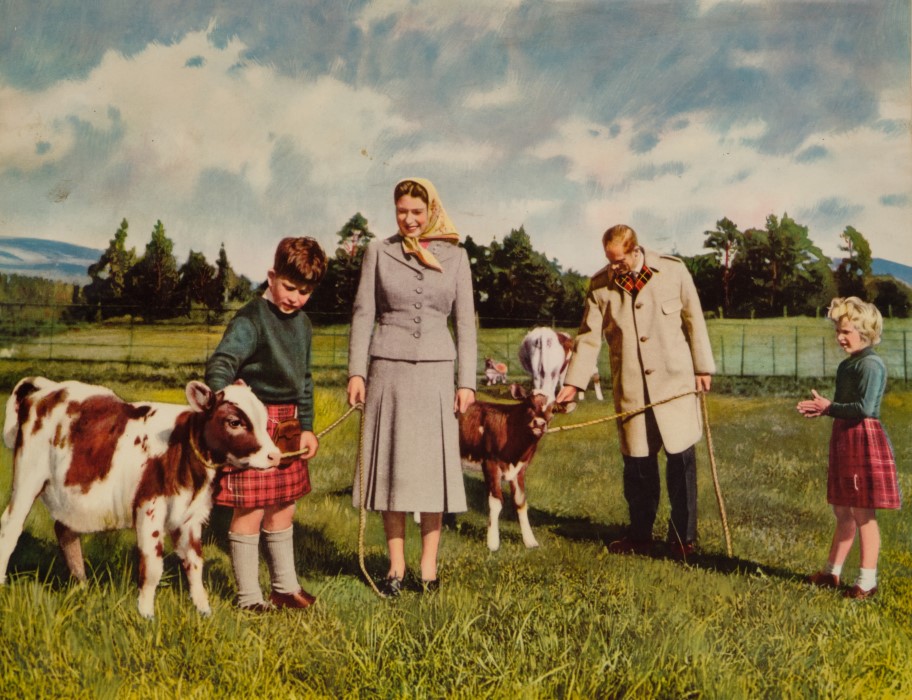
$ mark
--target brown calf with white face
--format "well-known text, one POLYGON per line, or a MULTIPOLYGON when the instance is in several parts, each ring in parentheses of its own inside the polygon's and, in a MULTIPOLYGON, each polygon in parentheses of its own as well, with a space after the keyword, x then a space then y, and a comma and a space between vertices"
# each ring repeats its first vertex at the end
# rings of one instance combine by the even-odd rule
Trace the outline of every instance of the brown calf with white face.
POLYGON ((106 388, 71 381, 55 382, 42 377, 29 377, 19 382, 7 402, 4 441, 13 452, 12 496, 0 519, 0 583, 5 583, 8 563, 34 501, 40 496, 55 522, 55 531, 72 576, 80 581, 87 578, 78 534, 135 527, 139 554, 139 612, 145 617, 153 617, 155 591, 163 571, 163 538, 168 532, 187 576, 191 599, 202 614, 211 612, 202 579, 201 530, 211 511, 211 483, 219 464, 265 469, 279 464, 280 454, 267 432, 267 410, 246 385, 235 384, 215 393, 201 382, 191 381, 186 388, 189 407, 162 403, 126 403, 106 388))
POLYGON ((511 395, 521 402, 514 404, 501 404, 486 402, 474 402, 464 414, 459 415, 460 449, 463 462, 470 465, 480 464, 488 490, 489 518, 487 545, 492 552, 500 547, 499 518, 503 505, 501 482, 506 479, 510 484, 525 546, 530 548, 539 546, 529 523, 525 483, 525 473, 555 413, 568 413, 575 409, 576 403, 557 404, 540 392, 527 393, 519 384, 512 384, 511 395))

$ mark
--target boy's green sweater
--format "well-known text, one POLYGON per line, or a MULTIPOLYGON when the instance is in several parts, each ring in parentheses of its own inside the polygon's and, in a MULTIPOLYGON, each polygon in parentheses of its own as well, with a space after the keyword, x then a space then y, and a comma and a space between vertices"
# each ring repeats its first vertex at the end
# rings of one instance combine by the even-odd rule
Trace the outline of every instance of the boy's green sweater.
POLYGON ((306 314, 301 309, 291 314, 285 314, 269 301, 260 296, 242 307, 228 325, 224 335, 207 364, 205 377, 207 385, 214 390, 219 390, 239 379, 248 384, 259 399, 268 404, 295 404, 298 408, 298 417, 302 430, 313 431, 313 383, 310 365, 311 357, 312 325, 306 314))

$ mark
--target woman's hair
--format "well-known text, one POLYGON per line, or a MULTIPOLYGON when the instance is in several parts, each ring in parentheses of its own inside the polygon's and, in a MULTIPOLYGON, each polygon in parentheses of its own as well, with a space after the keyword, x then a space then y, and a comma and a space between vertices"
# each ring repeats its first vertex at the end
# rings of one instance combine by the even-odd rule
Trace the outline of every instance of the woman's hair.
POLYGON ((851 322, 862 338, 872 346, 880 343, 883 327, 882 315, 875 305, 864 301, 857 297, 851 296, 844 298, 833 298, 828 309, 827 317, 837 325, 844 318, 851 322))
POLYGON ((629 252, 635 248, 638 244, 637 234, 632 228, 626 225, 620 224, 612 227, 605 231, 602 237, 602 245, 604 249, 608 244, 619 240, 624 242, 625 246, 625 252, 629 252))
POLYGON ((398 183, 394 191, 394 203, 398 202, 401 197, 406 196, 411 196, 421 199, 425 204, 429 206, 429 196, 425 187, 418 183, 410 180, 405 180, 398 183))
POLYGON ((276 276, 285 278, 299 286, 308 286, 312 289, 316 287, 322 279, 326 271, 327 263, 325 252, 315 239, 308 237, 288 237, 281 240, 276 249, 273 268, 276 276))

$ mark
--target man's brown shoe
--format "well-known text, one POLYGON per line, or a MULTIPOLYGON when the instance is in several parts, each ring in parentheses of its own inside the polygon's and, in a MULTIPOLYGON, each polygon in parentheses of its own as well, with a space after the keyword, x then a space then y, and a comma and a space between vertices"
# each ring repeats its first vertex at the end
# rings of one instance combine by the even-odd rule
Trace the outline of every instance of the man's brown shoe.
POLYGON ((823 571, 818 571, 809 575, 805 579, 806 582, 812 585, 823 588, 838 588, 840 584, 840 578, 834 574, 823 571))
POLYGON ((277 609, 287 608, 304 609, 309 607, 315 603, 316 597, 301 589, 294 593, 290 594, 274 592, 270 593, 270 600, 277 609))
POLYGON ((878 590, 876 586, 868 590, 864 590, 857 585, 854 585, 843 593, 844 597, 857 600, 866 600, 874 597, 878 590))

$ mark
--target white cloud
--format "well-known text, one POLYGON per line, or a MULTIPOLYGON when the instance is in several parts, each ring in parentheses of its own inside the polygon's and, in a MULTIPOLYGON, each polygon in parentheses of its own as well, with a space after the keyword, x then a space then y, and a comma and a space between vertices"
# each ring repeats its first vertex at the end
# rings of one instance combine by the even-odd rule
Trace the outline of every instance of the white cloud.
POLYGON ((876 255, 912 265, 912 246, 897 246, 897 233, 908 236, 910 223, 907 209, 883 206, 881 196, 892 193, 912 194, 912 146, 907 132, 894 135, 870 126, 839 134, 818 134, 808 138, 796 153, 814 145, 824 147, 826 156, 809 162, 800 162, 790 155, 761 155, 751 145, 767 126, 758 122, 742 125, 720 134, 703 115, 694 114, 686 127, 663 132, 653 150, 638 155, 629 149, 636 124, 622 121, 614 132, 605 126, 573 119, 563 125, 558 136, 532 150, 540 158, 565 158, 568 177, 582 184, 595 184, 603 194, 586 199, 577 225, 594 236, 613 223, 625 222, 643 229, 643 239, 667 251, 674 249, 686 254, 700 253, 704 229, 713 229, 715 221, 726 215, 742 229, 764 226, 767 215, 810 213, 811 219, 798 222, 809 226, 810 237, 827 252, 835 254, 843 227, 851 224, 867 235, 876 255), (835 199, 860 212, 852 219, 835 225, 814 209, 821 201, 835 199), (650 180, 641 173, 660 173, 650 180))
POLYGON ((423 33, 444 31, 455 25, 478 31, 493 31, 499 29, 510 14, 522 4, 522 0, 498 0, 496 5, 489 0, 422 0, 418 3, 414 0, 375 0, 365 6, 355 23, 364 31, 368 31, 371 25, 395 17, 394 34, 398 36, 414 31, 423 33))
POLYGON ((500 85, 485 91, 477 91, 468 95, 465 99, 464 104, 465 108, 470 109, 502 108, 519 102, 523 96, 518 77, 514 72, 500 85))
POLYGON ((153 45, 129 59, 110 51, 84 81, 63 81, 38 94, 1 87, 0 163, 27 171, 58 161, 71 152, 75 144, 74 119, 110 134, 122 126, 123 133, 113 159, 128 164, 138 187, 165 180, 171 188, 191 189, 204 169, 219 169, 244 176, 259 193, 269 185, 271 148, 277 138, 289 137, 300 151, 311 158, 314 178, 325 183, 362 173, 368 165, 362 151, 373 149, 386 133, 401 133, 410 125, 393 113, 390 98, 368 89, 357 90, 328 76, 308 83, 276 74, 270 67, 240 62, 246 47, 235 39, 220 49, 209 43, 205 32, 188 34, 178 45, 153 45), (192 59, 200 64, 196 68, 185 65, 192 59))

